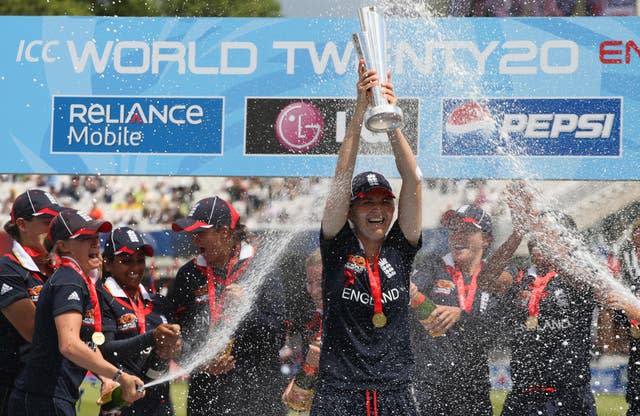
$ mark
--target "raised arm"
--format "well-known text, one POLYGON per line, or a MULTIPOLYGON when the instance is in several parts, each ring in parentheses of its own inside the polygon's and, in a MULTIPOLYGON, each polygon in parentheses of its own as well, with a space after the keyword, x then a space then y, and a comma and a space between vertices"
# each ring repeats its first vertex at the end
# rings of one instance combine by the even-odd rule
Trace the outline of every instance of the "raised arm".
POLYGON ((526 190, 524 183, 519 183, 511 185, 507 190, 507 203, 510 209, 512 224, 512 232, 505 242, 500 245, 486 261, 486 267, 483 268, 478 278, 478 285, 482 288, 494 293, 501 294, 505 293, 512 284, 513 276, 505 270, 507 264, 521 243, 523 237, 534 214, 532 206, 532 194, 526 190))
MULTIPOLYGON (((400 129, 396 129, 388 133, 388 137, 394 154, 396 165, 402 179, 402 183, 398 205, 398 219, 400 227, 408 241, 413 245, 417 245, 421 235, 422 223, 422 194, 421 175, 414 155, 405 136, 400 129)), ((394 95, 387 96, 390 102, 395 103, 397 100, 394 95)), ((388 84, 388 88, 392 93, 393 89, 392 84, 388 84)), ((389 74, 387 79, 391 80, 391 74, 389 74)))
POLYGON ((359 75, 357 86, 357 96, 356 105, 353 116, 348 125, 344 139, 339 151, 337 164, 332 185, 328 194, 322 218, 322 231, 324 239, 330 239, 336 236, 346 222, 348 217, 351 195, 351 182, 360 141, 360 137, 365 113, 368 105, 368 92, 378 81, 378 75, 373 71, 365 71, 364 61, 360 60, 358 69, 359 75))

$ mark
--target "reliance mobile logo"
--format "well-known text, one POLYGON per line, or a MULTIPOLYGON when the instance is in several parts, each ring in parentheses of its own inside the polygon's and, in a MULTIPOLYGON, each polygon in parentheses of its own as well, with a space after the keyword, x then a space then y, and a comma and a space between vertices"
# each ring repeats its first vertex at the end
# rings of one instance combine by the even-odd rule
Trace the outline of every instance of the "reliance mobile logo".
POLYGON ((53 96, 52 153, 119 153, 180 154, 222 154, 223 98, 167 97, 87 97, 53 96))
POLYGON ((622 108, 622 98, 538 98, 516 99, 485 99, 479 100, 454 98, 442 100, 443 127, 442 154, 446 156, 475 155, 504 155, 561 156, 619 156, 621 152, 622 108))

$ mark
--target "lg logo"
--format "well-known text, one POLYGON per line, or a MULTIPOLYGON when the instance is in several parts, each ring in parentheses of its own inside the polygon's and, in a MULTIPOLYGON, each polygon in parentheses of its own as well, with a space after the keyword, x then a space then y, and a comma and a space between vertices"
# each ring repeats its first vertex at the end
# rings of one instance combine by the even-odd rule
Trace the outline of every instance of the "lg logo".
POLYGON ((275 129, 276 136, 278 140, 284 147, 293 152, 298 153, 305 152, 316 147, 323 137, 324 125, 324 119, 322 114, 314 105, 301 101, 292 103, 283 108, 278 115, 276 120, 275 129))

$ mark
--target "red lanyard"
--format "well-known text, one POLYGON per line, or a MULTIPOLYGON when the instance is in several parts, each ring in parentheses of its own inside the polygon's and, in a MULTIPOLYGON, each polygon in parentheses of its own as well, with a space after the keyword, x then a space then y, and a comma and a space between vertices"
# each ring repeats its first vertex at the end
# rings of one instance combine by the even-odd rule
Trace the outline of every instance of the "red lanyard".
POLYGON ((374 259, 374 266, 373 271, 368 260, 366 260, 366 264, 368 271, 369 282, 371 290, 371 294, 373 298, 374 302, 374 314, 382 314, 382 301, 380 277, 379 269, 378 264, 378 255, 374 259))
POLYGON ((136 292, 137 298, 136 302, 127 295, 130 302, 131 307, 133 310, 137 320, 139 334, 144 334, 146 331, 146 322, 145 307, 143 299, 142 294, 138 288, 137 294, 136 292))
POLYGON ((471 276, 471 280, 469 284, 465 284, 461 270, 447 265, 446 269, 455 284, 458 294, 459 306, 467 313, 471 315, 477 289, 477 278, 481 271, 484 264, 481 262, 476 271, 471 276))
POLYGON ((144 299, 140 290, 137 291, 137 303, 134 302, 125 291, 121 287, 121 290, 125 293, 127 300, 126 302, 120 298, 113 295, 106 285, 106 290, 110 293, 119 304, 128 309, 132 309, 136 317, 139 333, 142 334, 146 332, 146 315, 152 310, 152 306, 148 308, 144 303, 144 299), (147 313, 147 308, 149 310, 147 313))
MULTIPOLYGON (((239 254, 235 254, 228 262, 226 268, 226 278, 224 279, 214 273, 213 268, 209 266, 203 267, 205 273, 207 278, 207 284, 210 315, 210 322, 212 325, 217 323, 220 319, 222 311, 222 307, 224 302, 224 293, 222 289, 230 284, 235 282, 251 263, 248 258, 237 270, 233 271, 233 268, 237 265, 239 258, 239 254), (218 289, 220 289, 220 293, 218 294, 218 289), (218 301, 218 296, 221 298, 218 301)), ((239 249, 235 251, 239 253, 239 249)))
POLYGON ((557 276, 556 271, 552 271, 543 276, 536 276, 536 277, 532 285, 532 289, 528 304, 528 317, 538 317, 539 315, 540 301, 547 295, 545 291, 546 287, 550 280, 557 276))
POLYGON ((62 266, 66 266, 71 268, 82 277, 89 291, 90 296, 93 306, 94 330, 96 332, 102 332, 102 326, 100 304, 98 298, 96 287, 92 280, 88 277, 86 275, 74 260, 68 257, 62 257, 62 266))

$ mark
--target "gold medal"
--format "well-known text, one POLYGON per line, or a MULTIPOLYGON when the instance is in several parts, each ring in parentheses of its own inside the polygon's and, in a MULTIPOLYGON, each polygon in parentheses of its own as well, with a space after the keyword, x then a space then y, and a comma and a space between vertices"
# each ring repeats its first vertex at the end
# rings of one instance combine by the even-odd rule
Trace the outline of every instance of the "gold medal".
POLYGON ((640 339, 640 327, 636 325, 632 325, 629 330, 631 337, 633 337, 635 339, 640 339))
POLYGON ((380 328, 384 327, 387 323, 387 319, 384 313, 375 313, 372 318, 372 322, 373 324, 376 328, 380 328))
POLYGON ((529 316, 526 321, 526 326, 529 330, 533 330, 537 328, 538 326, 538 317, 534 316, 529 316))
POLYGON ((92 342, 97 346, 101 346, 105 341, 106 340, 105 335, 101 332, 94 332, 91 337, 92 342))

